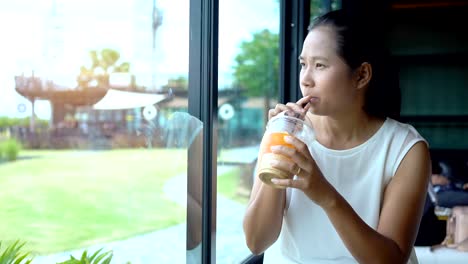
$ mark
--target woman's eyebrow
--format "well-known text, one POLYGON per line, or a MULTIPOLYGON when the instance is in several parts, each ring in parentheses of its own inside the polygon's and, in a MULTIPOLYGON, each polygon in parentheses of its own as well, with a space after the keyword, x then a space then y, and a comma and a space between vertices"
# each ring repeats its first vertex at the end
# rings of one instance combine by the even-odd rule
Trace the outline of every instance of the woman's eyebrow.
MULTIPOLYGON (((312 59, 315 60, 329 60, 325 57, 321 56, 312 56, 312 59)), ((301 55, 297 58, 300 60, 305 60, 305 58, 301 55)))
POLYGON ((326 57, 322 56, 313 56, 312 58, 315 60, 322 60, 327 61, 328 59, 326 57))

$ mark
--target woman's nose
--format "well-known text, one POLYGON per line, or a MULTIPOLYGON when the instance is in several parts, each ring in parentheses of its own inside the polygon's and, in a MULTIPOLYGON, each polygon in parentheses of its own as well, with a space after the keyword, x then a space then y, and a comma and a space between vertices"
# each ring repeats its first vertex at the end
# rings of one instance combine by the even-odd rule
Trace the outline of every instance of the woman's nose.
POLYGON ((300 84, 304 87, 309 88, 314 86, 314 82, 312 74, 313 73, 309 70, 304 70, 301 72, 300 79, 300 84))

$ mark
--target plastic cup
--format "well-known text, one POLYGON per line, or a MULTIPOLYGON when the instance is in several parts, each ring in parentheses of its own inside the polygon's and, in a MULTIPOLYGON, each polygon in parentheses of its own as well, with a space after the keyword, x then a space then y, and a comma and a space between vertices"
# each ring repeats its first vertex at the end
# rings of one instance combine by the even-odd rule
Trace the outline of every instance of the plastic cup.
POLYGON ((270 166, 272 160, 286 160, 290 158, 281 155, 272 153, 271 146, 278 145, 294 148, 294 146, 285 142, 284 139, 285 136, 292 136, 297 138, 307 144, 313 141, 315 138, 313 130, 310 126, 305 123, 303 119, 282 113, 274 117, 268 122, 266 130, 261 142, 259 157, 259 164, 257 170, 258 177, 265 183, 276 188, 284 188, 281 186, 276 185, 271 182, 272 178, 285 179, 292 178, 294 175, 289 172, 270 166))

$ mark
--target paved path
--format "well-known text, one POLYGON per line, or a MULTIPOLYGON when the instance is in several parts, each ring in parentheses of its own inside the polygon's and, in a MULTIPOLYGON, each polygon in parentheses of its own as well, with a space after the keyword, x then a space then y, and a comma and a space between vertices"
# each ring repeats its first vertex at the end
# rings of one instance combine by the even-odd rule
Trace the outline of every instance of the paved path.
MULTIPOLYGON (((186 252, 185 248, 186 232, 186 225, 184 223, 169 228, 127 239, 89 247, 87 252, 94 252, 102 247, 104 251, 113 250, 113 264, 125 264, 129 261, 133 264, 172 263, 186 263, 186 252)), ((217 233, 217 263, 226 264, 237 264, 250 254, 245 245, 242 227, 242 217, 245 210, 245 206, 233 201, 217 195, 218 210, 217 233)), ((186 192, 180 192, 182 186, 186 186, 186 175, 184 174, 170 179, 164 187, 164 191, 167 196, 182 206, 186 207, 186 192)), ((79 249, 72 251, 54 254, 46 256, 39 256, 34 258, 33 264, 54 264, 68 259, 70 255, 79 258, 84 249, 79 249)), ((227 166, 218 166, 218 175, 232 168, 227 166)))

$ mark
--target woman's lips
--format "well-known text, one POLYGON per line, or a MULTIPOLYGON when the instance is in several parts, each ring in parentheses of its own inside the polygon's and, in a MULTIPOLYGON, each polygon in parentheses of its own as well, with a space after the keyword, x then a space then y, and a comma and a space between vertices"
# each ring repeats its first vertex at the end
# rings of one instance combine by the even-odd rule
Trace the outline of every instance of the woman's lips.
POLYGON ((309 102, 314 103, 318 102, 319 100, 319 98, 317 97, 311 97, 311 100, 310 98, 309 102))

